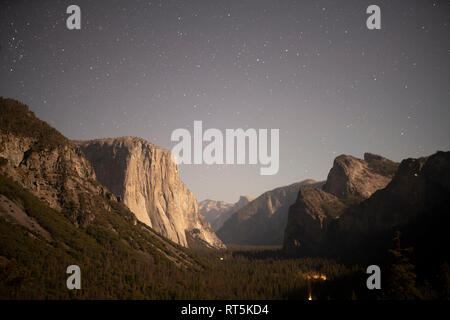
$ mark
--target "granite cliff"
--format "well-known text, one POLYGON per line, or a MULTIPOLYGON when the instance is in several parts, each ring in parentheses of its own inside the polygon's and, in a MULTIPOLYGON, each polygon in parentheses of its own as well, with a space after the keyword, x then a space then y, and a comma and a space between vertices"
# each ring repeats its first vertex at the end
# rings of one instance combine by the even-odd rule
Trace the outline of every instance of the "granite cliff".
POLYGON ((96 213, 100 208, 111 211, 111 203, 120 200, 132 211, 138 220, 146 224, 162 235, 183 246, 189 246, 188 241, 209 247, 218 248, 224 247, 200 214, 195 197, 179 179, 177 166, 171 161, 170 152, 152 145, 139 138, 126 138, 99 140, 84 150, 91 157, 87 158, 81 147, 90 143, 78 143, 69 140, 56 130, 36 117, 26 106, 12 99, 0 99, 0 105, 2 113, 0 119, 0 159, 2 164, 0 171, 38 198, 44 201, 53 209, 64 214, 77 226, 88 227, 95 218, 96 213), (99 145, 104 146, 103 153, 96 156, 88 151, 99 145), (107 147, 110 141, 111 148, 107 147))
MULTIPOLYGON (((37 118, 26 106, 10 99, 1 99, 1 106, 2 112, 0 138, 0 156, 6 165, 2 167, 1 171, 40 199, 46 201, 50 207, 65 214, 77 225, 88 225, 94 217, 95 196, 111 199, 112 195, 96 181, 94 170, 85 158, 79 147, 73 144, 56 130, 37 118)), ((102 206, 108 207, 108 203, 103 203, 102 206)))
POLYGON ((398 166, 395 162, 377 155, 366 153, 363 160, 347 155, 340 155, 335 159, 326 181, 321 189, 315 189, 305 186, 301 187, 295 203, 290 207, 283 241, 284 249, 288 251, 310 255, 316 255, 322 250, 327 237, 329 227, 332 222, 340 217, 346 209, 358 204, 368 198, 375 192, 385 187, 391 180, 398 166))
POLYGON ((362 199, 367 198, 376 191, 385 187, 393 177, 398 164, 380 156, 368 153, 364 153, 364 160, 347 155, 342 155, 337 157, 328 175, 327 180, 323 188, 324 191, 332 194, 340 198, 355 197, 362 199))
POLYGON ((178 173, 178 166, 172 161, 170 152, 154 145, 140 138, 132 137, 115 138, 76 142, 94 168, 98 181, 109 189, 115 195, 135 214, 136 218, 164 236, 183 246, 191 246, 189 242, 195 241, 213 248, 224 248, 223 244, 217 237, 209 225, 200 214, 195 197, 179 178, 178 173))

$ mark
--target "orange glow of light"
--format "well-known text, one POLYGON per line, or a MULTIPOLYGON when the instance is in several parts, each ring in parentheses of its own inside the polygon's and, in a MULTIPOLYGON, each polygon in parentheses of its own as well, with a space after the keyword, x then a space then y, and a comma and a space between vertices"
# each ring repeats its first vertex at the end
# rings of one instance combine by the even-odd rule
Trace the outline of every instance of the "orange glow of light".
POLYGON ((328 279, 327 278, 325 274, 309 274, 305 277, 308 279, 310 279, 319 280, 319 279, 324 281, 328 279))

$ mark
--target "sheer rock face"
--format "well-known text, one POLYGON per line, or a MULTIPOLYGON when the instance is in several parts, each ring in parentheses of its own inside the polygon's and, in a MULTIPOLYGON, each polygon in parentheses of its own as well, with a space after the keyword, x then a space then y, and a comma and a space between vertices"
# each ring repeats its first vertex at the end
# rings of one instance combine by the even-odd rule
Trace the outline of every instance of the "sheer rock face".
POLYGON ((94 168, 98 181, 104 185, 123 201, 126 206, 134 213, 137 219, 151 227, 162 235, 183 246, 188 246, 186 233, 213 248, 224 248, 223 244, 217 237, 209 225, 200 214, 195 197, 179 178, 178 173, 178 166, 172 161, 170 152, 155 146, 142 139, 133 137, 123 137, 115 139, 103 139, 81 142, 77 142, 94 168))
POLYGON ((359 198, 365 199, 371 196, 376 191, 385 187, 390 181, 392 177, 391 173, 384 173, 376 168, 374 164, 383 163, 389 164, 394 163, 389 160, 381 157, 370 154, 365 154, 365 161, 351 156, 345 155, 338 156, 334 161, 333 166, 328 175, 327 181, 323 188, 323 190, 340 198, 346 198, 352 196, 359 198))
POLYGON ((233 204, 222 201, 217 201, 208 199, 204 200, 199 203, 199 207, 201 214, 205 217, 206 221, 210 224, 214 231, 219 230, 223 225, 235 212, 243 207, 253 200, 253 198, 246 196, 241 196, 237 202, 233 204))
POLYGON ((378 190, 385 188, 391 180, 398 167, 398 164, 380 156, 366 153, 363 160, 347 155, 341 155, 336 158, 326 181, 321 190, 305 187, 301 188, 295 203, 289 209, 288 220, 283 243, 284 249, 311 255, 318 254, 327 238, 328 230, 333 221, 338 220, 347 208, 355 205, 368 198, 378 190))
POLYGON ((258 245, 278 245, 282 244, 287 221, 289 206, 294 203, 301 185, 313 185, 311 184, 322 185, 313 180, 306 180, 288 186, 282 187, 266 192, 233 214, 217 232, 218 236, 226 243, 233 244, 258 245))
POLYGON ((300 251, 306 255, 318 255, 322 244, 325 240, 326 234, 330 221, 339 217, 345 207, 344 203, 337 197, 318 188, 314 188, 310 186, 301 186, 296 202, 290 207, 288 217, 284 240, 284 249, 290 251, 300 251))
POLYGON ((38 138, 29 137, 7 133, 0 133, 0 157, 7 159, 7 165, 1 168, 2 172, 41 199, 46 201, 52 209, 59 211, 70 206, 69 216, 75 224, 88 224, 94 217, 91 211, 92 197, 87 197, 86 194, 101 195, 106 195, 108 191, 97 183, 94 171, 78 147, 67 141, 61 144, 36 147, 39 142, 38 138))

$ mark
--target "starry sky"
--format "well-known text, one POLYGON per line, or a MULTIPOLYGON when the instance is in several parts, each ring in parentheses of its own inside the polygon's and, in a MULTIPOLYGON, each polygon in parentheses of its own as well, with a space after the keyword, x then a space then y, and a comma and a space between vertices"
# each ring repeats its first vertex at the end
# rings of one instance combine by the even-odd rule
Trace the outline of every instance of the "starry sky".
POLYGON ((235 202, 241 194, 256 196, 270 189, 310 178, 318 180, 325 179, 335 157, 340 154, 350 154, 361 158, 366 151, 380 154, 396 161, 409 157, 419 157, 450 148, 449 76, 450 72, 449 5, 444 1, 380 1, 348 0, 344 1, 206 0, 173 1, 103 0, 39 1, 1 0, 0 5, 0 95, 24 102, 40 117, 71 139, 89 139, 105 137, 138 136, 169 150, 176 144, 170 141, 172 130, 185 127, 192 132, 194 120, 202 120, 204 129, 280 128, 280 168, 277 175, 261 177, 258 165, 180 165, 181 178, 200 200, 207 198, 235 202), (366 8, 373 3, 381 7, 381 30, 368 30, 366 8), (66 9, 71 3, 81 7, 81 30, 68 30, 66 9))

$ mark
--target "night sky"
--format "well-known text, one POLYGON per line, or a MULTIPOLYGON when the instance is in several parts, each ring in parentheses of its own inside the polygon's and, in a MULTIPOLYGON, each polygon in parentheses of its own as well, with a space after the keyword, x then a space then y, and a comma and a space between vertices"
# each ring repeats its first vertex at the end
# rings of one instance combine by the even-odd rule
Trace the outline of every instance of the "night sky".
POLYGON ((192 129, 194 120, 202 120, 204 128, 232 129, 239 128, 280 128, 280 170, 276 176, 259 176, 260 165, 181 165, 181 178, 200 200, 209 198, 234 202, 243 194, 257 196, 264 191, 308 178, 325 179, 335 157, 340 154, 350 154, 361 158, 366 151, 380 154, 397 161, 409 157, 419 157, 450 148, 450 82, 449 5, 444 1, 285 1, 246 0, 230 1, 112 1, 9 1, 1 0, 0 8, 0 95, 24 102, 41 118, 72 139, 88 139, 105 137, 138 136, 169 150, 176 144, 169 139, 173 130, 179 128, 192 129), (66 28, 66 9, 71 3, 81 6, 82 29, 71 31, 66 28), (366 9, 372 3, 381 7, 381 30, 368 30, 366 9))

